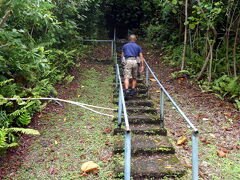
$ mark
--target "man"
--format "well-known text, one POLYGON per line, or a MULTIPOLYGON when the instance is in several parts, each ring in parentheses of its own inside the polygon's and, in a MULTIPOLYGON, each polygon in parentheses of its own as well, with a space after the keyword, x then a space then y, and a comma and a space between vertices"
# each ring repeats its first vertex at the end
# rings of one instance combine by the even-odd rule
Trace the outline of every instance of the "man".
POLYGON ((133 96, 136 95, 136 89, 137 80, 136 80, 138 73, 138 65, 137 58, 140 57, 140 72, 143 72, 144 68, 144 64, 143 57, 142 48, 138 45, 136 43, 137 40, 136 35, 133 34, 129 36, 129 42, 123 46, 122 51, 122 58, 125 59, 124 72, 124 88, 125 86, 124 92, 126 96, 131 95, 133 96), (129 88, 129 79, 132 79, 132 88, 130 91, 129 88))

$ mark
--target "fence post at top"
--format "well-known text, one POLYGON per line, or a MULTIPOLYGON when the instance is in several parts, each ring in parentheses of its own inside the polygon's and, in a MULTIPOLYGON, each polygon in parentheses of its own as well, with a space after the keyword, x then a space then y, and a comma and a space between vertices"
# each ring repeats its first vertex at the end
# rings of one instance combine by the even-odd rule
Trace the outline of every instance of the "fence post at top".
POLYGON ((198 180, 198 132, 193 132, 192 135, 192 179, 194 180, 198 180))
POLYGON ((111 41, 111 55, 113 59, 114 57, 114 41, 111 41))
POLYGON ((122 122, 121 123, 122 119, 121 120, 122 116, 122 111, 123 107, 122 100, 121 96, 122 98, 122 93, 120 88, 119 89, 118 105, 118 126, 120 129, 122 122))
POLYGON ((160 97, 160 117, 161 123, 160 124, 161 128, 164 128, 164 93, 162 89, 161 88, 160 97))

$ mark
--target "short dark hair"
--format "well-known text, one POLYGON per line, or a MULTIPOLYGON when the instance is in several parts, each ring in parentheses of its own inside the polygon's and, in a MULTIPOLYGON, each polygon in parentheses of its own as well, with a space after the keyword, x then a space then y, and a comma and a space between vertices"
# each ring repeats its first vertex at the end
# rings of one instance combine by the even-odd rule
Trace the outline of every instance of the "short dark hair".
POLYGON ((128 39, 130 41, 136 41, 137 39, 136 35, 135 34, 131 34, 128 39))

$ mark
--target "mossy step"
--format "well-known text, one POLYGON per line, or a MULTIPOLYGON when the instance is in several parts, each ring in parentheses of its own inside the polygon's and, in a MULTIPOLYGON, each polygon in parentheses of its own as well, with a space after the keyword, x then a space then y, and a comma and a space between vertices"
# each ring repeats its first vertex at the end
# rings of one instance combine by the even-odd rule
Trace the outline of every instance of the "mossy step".
MULTIPOLYGON (((142 89, 136 88, 136 93, 139 94, 145 94, 149 91, 148 90, 147 88, 142 89)), ((115 90, 117 89, 114 90, 114 95, 118 95, 119 91, 119 89, 115 90)))
MULTIPOLYGON (((143 79, 137 79, 137 87, 139 84, 144 85, 145 85, 145 80, 143 79)), ((124 78, 122 76, 121 79, 122 81, 120 82, 124 83, 124 78)), ((130 82, 131 84, 131 79, 130 82)))
MULTIPOLYGON (((167 130, 164 128, 160 128, 160 125, 152 124, 133 124, 129 127, 131 127, 131 131, 133 134, 137 134, 154 135, 159 135, 166 136, 167 134, 167 130)), ((118 134, 121 133, 119 134, 124 134, 125 132, 124 128, 117 128, 115 129, 114 130, 114 135, 118 134)))
MULTIPOLYGON (((130 124, 156 124, 160 125, 162 121, 161 121, 159 116, 147 114, 142 115, 138 115, 132 114, 133 115, 129 115, 128 118, 130 124)), ((113 121, 116 122, 117 122, 117 118, 114 118, 113 121)), ((124 122, 124 118, 122 116, 122 122, 124 122)))
MULTIPOLYGON (((129 96, 125 97, 125 102, 132 100, 144 100, 149 99, 149 96, 146 94, 138 94, 135 96, 129 96)), ((116 104, 118 104, 118 96, 114 95, 113 98, 114 96, 113 101, 113 103, 116 104)))
POLYGON ((126 105, 127 107, 136 106, 142 106, 153 107, 154 105, 154 103, 150 100, 142 99, 144 100, 132 100, 126 101, 126 105))
POLYGON ((134 124, 140 124, 144 123, 149 124, 160 124, 161 122, 160 117, 154 115, 150 115, 149 113, 149 115, 145 114, 143 115, 139 115, 131 114, 133 115, 129 115, 128 118, 130 125, 131 123, 134 124))
MULTIPOLYGON (((173 154, 175 151, 174 147, 172 145, 167 136, 153 135, 134 135, 133 133, 131 140, 131 146, 132 154, 135 155, 147 154, 148 155, 163 153, 168 154, 173 154)), ((114 153, 120 153, 124 152, 124 140, 122 139, 118 139, 120 140, 116 140, 114 146, 114 153)))
MULTIPOLYGON (((155 180, 159 179, 168 178, 172 179, 179 178, 185 175, 186 171, 186 168, 175 155, 169 154, 160 154, 162 155, 142 156, 134 157, 132 158, 131 175, 132 176, 134 180, 138 180, 155 179, 155 180)), ((115 171, 116 175, 117 173, 119 175, 115 178, 123 178, 123 165, 117 165, 115 171)))
POLYGON ((142 113, 151 114, 157 114, 157 110, 155 108, 149 107, 140 106, 136 107, 132 107, 128 106, 127 109, 127 111, 129 115, 132 114, 136 114, 134 115, 139 114, 144 114, 142 113))

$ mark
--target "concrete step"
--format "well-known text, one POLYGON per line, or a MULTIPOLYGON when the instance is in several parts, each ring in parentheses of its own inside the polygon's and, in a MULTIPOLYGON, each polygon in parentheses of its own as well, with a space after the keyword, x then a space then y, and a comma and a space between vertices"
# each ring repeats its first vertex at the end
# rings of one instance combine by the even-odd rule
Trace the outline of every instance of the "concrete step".
MULTIPOLYGON (((146 88, 136 88, 137 95, 138 94, 146 94, 148 91, 148 89, 146 88)), ((119 89, 115 89, 114 91, 114 95, 118 95, 119 91, 119 89)), ((130 88, 130 90, 131 90, 131 89, 130 88)))
POLYGON ((160 124, 161 122, 160 117, 155 115, 146 115, 148 114, 142 115, 137 115, 131 114, 133 115, 129 115, 128 118, 130 125, 131 123, 134 124, 144 124, 142 123, 149 124, 160 124))
MULTIPOLYGON (((131 145, 132 155, 136 155, 134 156, 145 154, 150 155, 162 153, 167 154, 172 154, 176 151, 170 142, 168 137, 167 136, 153 135, 134 135, 133 133, 131 141, 131 145)), ((124 152, 124 140, 121 134, 119 138, 119 139, 115 141, 114 148, 114 153, 120 153, 124 152)))
POLYGON ((126 104, 127 108, 133 106, 142 106, 153 107, 154 105, 154 104, 151 100, 147 100, 143 99, 144 100, 132 100, 126 101, 126 104))
POLYGON ((155 108, 142 106, 137 106, 139 107, 133 106, 135 107, 131 106, 128 106, 127 109, 128 115, 135 114, 135 115, 140 114, 157 114, 157 110, 155 108))
MULTIPOLYGON (((134 180, 159 179, 176 179, 181 177, 185 175, 186 173, 186 168, 179 160, 175 155, 169 154, 159 154, 161 155, 144 156, 132 157, 131 175, 134 180)), ((123 166, 121 165, 117 165, 115 171, 118 176, 115 178, 123 178, 123 166)))
MULTIPOLYGON (((144 100, 149 98, 150 97, 146 94, 138 94, 135 96, 129 96, 125 97, 125 102, 132 100, 144 100)), ((114 104, 118 104, 118 97, 119 96, 115 95, 113 97, 113 102, 114 104)))
MULTIPOLYGON (((142 84, 140 85, 145 85, 145 80, 143 79, 137 79, 137 85, 142 84)), ((124 82, 123 77, 121 77, 122 81, 123 84, 124 82)), ((131 85, 131 81, 130 79, 130 83, 131 85)))
MULTIPOLYGON (((161 121, 159 116, 155 115, 151 115, 147 114, 139 115, 132 114, 128 116, 129 123, 132 124, 153 124, 160 125, 162 121, 161 121)), ((117 122, 117 118, 114 118, 113 121, 116 122, 117 122)), ((122 122, 124 122, 124 118, 122 116, 122 122)))
MULTIPOLYGON (((166 136, 167 134, 167 130, 164 128, 160 128, 160 125, 152 124, 132 124, 130 125, 131 131, 134 134, 138 134, 155 135, 159 135, 166 136)), ((114 131, 115 136, 117 134, 124 134, 125 132, 124 128, 116 128, 114 131)))

